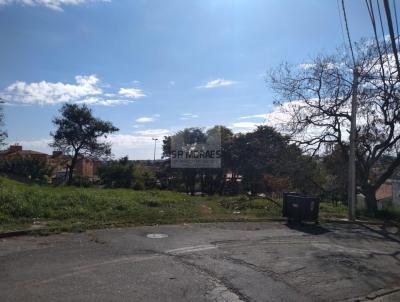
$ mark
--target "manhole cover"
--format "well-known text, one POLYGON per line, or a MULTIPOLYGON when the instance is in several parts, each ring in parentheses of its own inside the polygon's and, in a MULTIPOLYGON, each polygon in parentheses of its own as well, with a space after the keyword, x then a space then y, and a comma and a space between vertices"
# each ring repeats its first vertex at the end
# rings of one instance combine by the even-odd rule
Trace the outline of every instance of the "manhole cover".
POLYGON ((155 234, 147 234, 146 238, 147 237, 148 238, 155 239, 159 239, 168 237, 168 235, 167 234, 163 234, 159 233, 161 234, 153 233, 155 234))

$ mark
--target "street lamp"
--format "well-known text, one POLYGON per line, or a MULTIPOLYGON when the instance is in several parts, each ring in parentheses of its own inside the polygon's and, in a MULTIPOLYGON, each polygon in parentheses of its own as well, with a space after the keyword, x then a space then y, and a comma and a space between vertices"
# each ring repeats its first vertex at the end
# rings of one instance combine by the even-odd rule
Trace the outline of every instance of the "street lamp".
POLYGON ((155 161, 156 151, 156 145, 158 138, 152 138, 153 141, 154 139, 154 154, 153 161, 155 161))

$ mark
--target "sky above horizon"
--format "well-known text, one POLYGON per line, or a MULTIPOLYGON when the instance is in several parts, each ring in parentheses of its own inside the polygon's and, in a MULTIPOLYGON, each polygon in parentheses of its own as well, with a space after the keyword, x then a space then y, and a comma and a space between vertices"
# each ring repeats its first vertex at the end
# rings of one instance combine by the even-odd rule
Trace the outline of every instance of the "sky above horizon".
MULTIPOLYGON (((343 42, 337 0, 167 0, 108 0, 0 0, 0 35, 2 39, 0 50, 0 96, 7 102, 4 107, 8 144, 19 143, 26 149, 49 152, 50 131, 54 130, 51 122, 64 102, 85 103, 92 108, 95 116, 111 121, 121 130, 110 138, 116 158, 127 155, 132 159, 153 159, 153 138, 159 138, 187 127, 210 127, 214 125, 226 125, 236 132, 248 131, 265 121, 269 113, 274 112, 274 94, 265 82, 266 71, 285 61, 295 64, 307 63, 316 54, 334 52, 343 42)), ((346 1, 350 29, 353 40, 371 36, 372 31, 365 2, 361 0, 346 1)), ((157 158, 161 157, 161 149, 159 144, 157 158)))

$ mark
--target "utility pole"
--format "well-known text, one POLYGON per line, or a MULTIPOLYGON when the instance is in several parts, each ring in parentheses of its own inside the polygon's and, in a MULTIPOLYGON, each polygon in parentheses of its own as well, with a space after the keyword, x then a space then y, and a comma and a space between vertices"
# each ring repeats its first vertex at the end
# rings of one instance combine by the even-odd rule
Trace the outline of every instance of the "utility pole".
POLYGON ((351 116, 350 139, 350 143, 349 166, 349 175, 348 198, 348 218, 351 222, 355 220, 356 190, 356 159, 355 155, 356 141, 356 125, 357 103, 357 97, 358 83, 359 73, 358 66, 355 64, 353 72, 352 94, 351 107, 351 116))
POLYGON ((153 161, 155 161, 156 153, 156 144, 158 139, 156 138, 152 138, 153 141, 154 139, 154 154, 153 161))

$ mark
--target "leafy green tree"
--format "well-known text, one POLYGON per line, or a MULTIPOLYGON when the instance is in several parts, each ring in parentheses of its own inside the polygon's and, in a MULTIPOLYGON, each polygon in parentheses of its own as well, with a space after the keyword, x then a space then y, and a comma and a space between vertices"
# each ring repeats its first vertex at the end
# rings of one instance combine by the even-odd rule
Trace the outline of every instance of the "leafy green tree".
POLYGON ((233 132, 228 128, 222 125, 218 125, 209 129, 206 133, 207 137, 216 137, 220 136, 221 140, 221 168, 213 169, 202 169, 201 182, 202 180, 202 191, 203 191, 211 195, 217 192, 220 194, 223 194, 226 188, 226 175, 229 173, 234 174, 232 166, 233 159, 232 156, 234 136, 233 132))
POLYGON ((265 191, 265 185, 263 179, 264 174, 266 173, 279 176, 282 172, 283 165, 285 164, 283 160, 284 155, 288 152, 288 137, 283 136, 270 126, 259 126, 255 131, 244 134, 239 134, 236 138, 234 144, 234 151, 236 160, 235 164, 239 173, 243 178, 244 189, 250 191, 254 194, 265 191))
POLYGON ((147 166, 140 164, 138 164, 134 166, 132 177, 132 185, 133 189, 137 190, 150 189, 155 187, 156 183, 155 173, 148 167, 145 167, 147 166))
POLYGON ((110 161, 98 168, 98 172, 99 178, 100 176, 101 183, 108 187, 115 188, 128 188, 132 186, 132 182, 134 167, 133 163, 128 160, 128 157, 124 157, 120 159, 115 161, 110 161))
POLYGON ((324 168, 326 172, 325 179, 325 184, 326 191, 330 192, 331 199, 336 200, 347 201, 348 173, 348 162, 344 160, 342 153, 339 146, 335 146, 332 151, 326 154, 322 159, 322 163, 324 168))
POLYGON ((55 132, 51 134, 53 141, 50 145, 54 148, 72 155, 71 162, 68 167, 68 178, 67 182, 69 186, 72 182, 74 169, 77 162, 81 156, 85 156, 93 158, 99 158, 111 155, 111 145, 101 140, 102 138, 106 138, 108 134, 113 133, 119 130, 111 123, 94 117, 91 110, 85 105, 80 106, 76 104, 64 104, 60 110, 61 116, 54 119, 53 123, 57 128, 55 132))
MULTIPOLYGON (((173 136, 165 137, 163 141, 163 158, 171 158, 171 145, 173 141, 179 141, 184 142, 190 144, 203 143, 207 140, 207 136, 201 128, 192 127, 194 128, 187 128, 174 134, 173 136)), ((177 181, 183 185, 186 192, 193 195, 195 192, 196 178, 200 170, 197 168, 173 168, 173 170, 169 164, 167 169, 171 174, 175 176, 177 181)))
POLYGON ((51 177, 52 173, 52 169, 48 164, 46 160, 42 160, 28 156, 16 156, 10 159, 0 161, 0 172, 1 172, 17 176, 21 176, 28 179, 33 180, 45 180, 51 177))
POLYGON ((290 137, 280 133, 272 127, 268 126, 259 126, 255 131, 236 135, 233 144, 232 156, 233 160, 232 165, 234 171, 243 177, 242 183, 244 189, 254 194, 262 192, 269 192, 289 190, 294 190, 309 194, 311 194, 319 192, 315 175, 315 162, 310 158, 304 156, 299 148, 290 142, 290 137))

